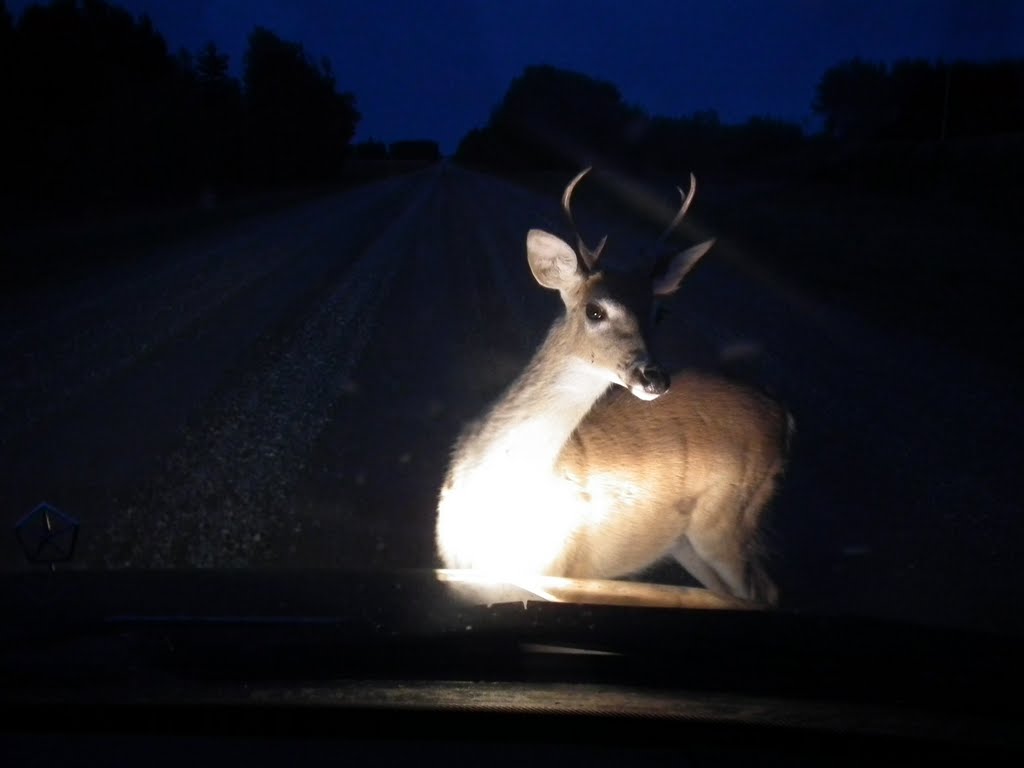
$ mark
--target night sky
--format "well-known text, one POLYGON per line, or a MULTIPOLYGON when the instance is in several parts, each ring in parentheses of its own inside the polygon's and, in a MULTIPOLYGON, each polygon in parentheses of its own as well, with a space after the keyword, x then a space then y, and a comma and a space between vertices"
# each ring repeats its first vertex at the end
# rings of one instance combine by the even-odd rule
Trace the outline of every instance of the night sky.
MULTIPOLYGON (((1024 56, 1024 2, 1009 0, 705 0, 698 2, 663 0, 377 0, 358 2, 327 0, 120 0, 117 4, 135 13, 148 13, 173 50, 185 47, 194 51, 210 39, 231 56, 232 71, 239 75, 248 32, 256 25, 266 26, 284 39, 302 43, 309 55, 331 59, 340 89, 354 92, 362 115, 356 140, 436 139, 449 154, 468 130, 483 124, 513 78, 530 64, 550 64, 614 82, 627 102, 659 115, 678 116, 713 108, 725 122, 737 122, 755 115, 798 121, 813 129, 811 107, 815 86, 827 67, 856 55, 878 62, 910 57, 983 59, 1024 56)), ((15 16, 28 2, 7 2, 15 16)))

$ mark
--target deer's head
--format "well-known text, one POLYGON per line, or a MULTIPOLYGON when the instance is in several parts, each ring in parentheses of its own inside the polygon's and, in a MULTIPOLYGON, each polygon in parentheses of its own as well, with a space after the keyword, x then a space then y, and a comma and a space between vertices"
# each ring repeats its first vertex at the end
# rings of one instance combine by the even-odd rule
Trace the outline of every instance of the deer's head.
MULTIPOLYGON (((527 255, 532 274, 542 287, 558 290, 565 306, 565 335, 568 353, 613 383, 627 388, 638 398, 652 400, 665 393, 670 385, 669 376, 653 358, 649 350, 649 336, 653 323, 655 303, 674 294, 685 276, 715 241, 708 240, 657 262, 650 272, 623 271, 599 268, 599 260, 606 244, 606 237, 594 248, 589 248, 578 233, 576 249, 557 236, 539 229, 531 229, 527 238, 527 255)), ((691 174, 690 190, 685 194, 679 189, 683 204, 658 241, 659 245, 682 220, 695 192, 695 180, 691 174)), ((564 210, 575 230, 570 201, 575 186, 590 169, 586 168, 566 186, 562 201, 564 210)))

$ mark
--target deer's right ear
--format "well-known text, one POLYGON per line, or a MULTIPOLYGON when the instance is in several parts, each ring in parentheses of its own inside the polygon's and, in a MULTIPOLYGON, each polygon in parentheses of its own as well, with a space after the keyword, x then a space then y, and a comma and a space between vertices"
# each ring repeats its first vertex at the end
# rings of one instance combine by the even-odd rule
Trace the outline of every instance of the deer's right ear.
POLYGON ((562 291, 570 287, 579 280, 579 265, 576 253, 566 242, 554 235, 540 229, 530 229, 527 238, 527 249, 528 261, 533 275, 539 284, 545 287, 562 291))

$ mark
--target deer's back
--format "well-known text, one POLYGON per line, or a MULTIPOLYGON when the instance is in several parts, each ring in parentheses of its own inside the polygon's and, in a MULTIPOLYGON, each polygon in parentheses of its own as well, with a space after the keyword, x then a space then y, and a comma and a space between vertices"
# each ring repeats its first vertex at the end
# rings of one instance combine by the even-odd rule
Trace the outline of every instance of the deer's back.
POLYGON ((760 511, 749 508, 758 488, 770 487, 784 466, 790 426, 788 414, 780 405, 756 391, 724 379, 697 372, 676 373, 670 391, 653 401, 641 401, 625 391, 614 390, 593 408, 561 452, 557 471, 585 502, 587 512, 562 563, 566 576, 614 578, 643 568, 663 556, 688 531, 693 514, 712 514, 719 520, 726 535, 744 539, 754 535, 760 511))
POLYGON ((605 477, 621 486, 630 484, 659 493, 700 494, 710 483, 741 482, 752 476, 777 471, 784 460, 789 430, 788 415, 781 405, 752 388, 702 372, 684 371, 674 374, 669 392, 653 401, 642 401, 617 387, 596 404, 567 443, 559 459, 559 469, 574 476, 605 477))

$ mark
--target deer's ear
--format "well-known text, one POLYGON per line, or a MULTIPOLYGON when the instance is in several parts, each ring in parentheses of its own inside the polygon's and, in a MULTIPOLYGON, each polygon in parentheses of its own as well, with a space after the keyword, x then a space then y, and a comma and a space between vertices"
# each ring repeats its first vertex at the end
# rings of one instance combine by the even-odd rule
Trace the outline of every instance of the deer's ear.
POLYGON ((711 248, 715 241, 712 239, 691 247, 679 253, 670 260, 665 271, 654 278, 652 287, 654 295, 658 297, 667 297, 675 292, 686 275, 705 253, 711 248))
POLYGON ((558 237, 543 230, 531 229, 527 237, 527 253, 529 265, 533 275, 537 282, 544 287, 564 291, 579 281, 580 277, 578 258, 571 246, 558 237))

